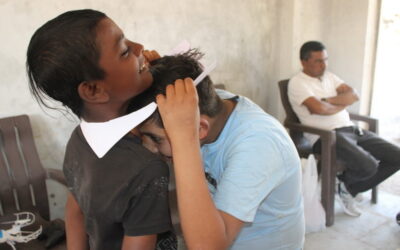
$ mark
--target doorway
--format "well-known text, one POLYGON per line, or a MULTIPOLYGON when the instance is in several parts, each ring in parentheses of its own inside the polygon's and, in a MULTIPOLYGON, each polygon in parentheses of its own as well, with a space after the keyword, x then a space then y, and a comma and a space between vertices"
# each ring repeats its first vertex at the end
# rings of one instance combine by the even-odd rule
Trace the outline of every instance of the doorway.
POLYGON ((379 30, 374 83, 372 98, 371 115, 379 119, 380 135, 386 139, 398 144, 400 144, 400 56, 400 1, 396 0, 382 0, 379 30))
MULTIPOLYGON (((400 56, 400 1, 396 0, 382 0, 380 18, 378 38, 376 59, 374 79, 374 84, 372 94, 371 115, 379 120, 379 132, 380 136, 400 146, 400 56)), ((380 185, 384 190, 400 195, 400 171, 380 185)))

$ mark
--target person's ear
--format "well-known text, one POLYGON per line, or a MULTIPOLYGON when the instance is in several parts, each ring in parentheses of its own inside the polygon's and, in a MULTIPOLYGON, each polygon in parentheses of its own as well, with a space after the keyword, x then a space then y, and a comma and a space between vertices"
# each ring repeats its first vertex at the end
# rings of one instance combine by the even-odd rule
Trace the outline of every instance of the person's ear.
POLYGON ((303 59, 305 60, 299 60, 301 61, 301 65, 303 66, 304 69, 304 67, 308 62, 309 59, 303 59))
POLYGON ((82 100, 83 100, 90 103, 104 103, 108 101, 109 101, 109 96, 104 87, 100 82, 96 81, 85 81, 81 83, 80 83, 78 87, 78 92, 82 100))
POLYGON ((199 139, 201 140, 205 139, 208 135, 210 128, 210 124, 208 120, 203 116, 201 114, 200 118, 199 135, 199 139))

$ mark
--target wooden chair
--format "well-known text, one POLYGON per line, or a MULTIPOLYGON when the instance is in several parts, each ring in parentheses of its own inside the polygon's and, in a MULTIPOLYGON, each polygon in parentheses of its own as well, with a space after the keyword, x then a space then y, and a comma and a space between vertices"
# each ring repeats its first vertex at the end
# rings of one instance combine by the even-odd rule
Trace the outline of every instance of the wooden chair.
MULTIPOLYGON (((289 131, 289 133, 301 157, 307 158, 309 154, 313 153, 311 143, 303 136, 303 132, 319 135, 321 140, 321 154, 316 156, 320 163, 321 175, 321 201, 326 213, 326 226, 331 226, 334 222, 334 207, 336 174, 344 169, 343 163, 336 159, 336 135, 335 131, 321 129, 310 126, 302 125, 290 104, 288 96, 288 87, 289 79, 280 81, 278 84, 280 90, 281 100, 286 113, 286 117, 284 121, 284 125, 289 131)), ((376 133, 378 128, 378 120, 365 116, 354 114, 350 114, 350 118, 355 121, 362 121, 369 125, 367 129, 376 133)), ((377 203, 377 187, 372 189, 372 203, 377 203)))
MULTIPOLYGON (((0 119, 0 217, 1 217, 24 211, 28 211, 36 214, 37 219, 40 224, 45 226, 49 223, 50 217, 48 196, 45 179, 52 179, 62 184, 66 185, 65 179, 61 170, 43 168, 39 159, 34 141, 30 122, 27 115, 9 117, 0 119)), ((17 244, 17 249, 44 249, 44 243, 37 240, 24 244, 17 244)), ((56 249, 65 249, 65 243, 63 248, 58 245, 56 249)))

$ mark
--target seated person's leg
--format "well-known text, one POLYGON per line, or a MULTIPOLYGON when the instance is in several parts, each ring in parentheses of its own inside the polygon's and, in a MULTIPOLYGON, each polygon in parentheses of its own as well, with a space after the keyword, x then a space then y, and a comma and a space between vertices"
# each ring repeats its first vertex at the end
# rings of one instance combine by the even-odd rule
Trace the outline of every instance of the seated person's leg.
MULTIPOLYGON (((367 179, 372 176, 376 173, 378 164, 378 160, 369 152, 363 148, 357 145, 357 136, 351 127, 336 132, 336 152, 337 158, 345 164, 345 169, 344 174, 340 176, 340 180, 344 182, 348 188, 352 183, 367 179)), ((320 138, 313 146, 314 153, 321 153, 321 143, 320 138)), ((357 193, 350 192, 355 196, 357 193)))
POLYGON ((367 151, 375 158, 380 161, 377 170, 375 174, 369 178, 356 182, 352 183, 350 188, 354 192, 363 192, 368 190, 376 186, 383 181, 392 175, 400 169, 400 148, 393 144, 381 138, 375 134, 369 131, 365 131, 363 136, 360 137, 357 144, 367 151))

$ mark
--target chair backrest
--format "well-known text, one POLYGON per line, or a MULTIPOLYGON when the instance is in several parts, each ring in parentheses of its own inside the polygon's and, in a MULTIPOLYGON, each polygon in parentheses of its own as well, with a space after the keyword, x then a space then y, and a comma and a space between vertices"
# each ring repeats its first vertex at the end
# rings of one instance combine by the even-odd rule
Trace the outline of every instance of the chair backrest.
POLYGON ((280 94, 282 103, 285 110, 286 114, 285 122, 291 122, 300 123, 300 122, 291 105, 289 101, 288 94, 288 87, 289 79, 284 79, 286 80, 281 80, 279 83, 280 94))
POLYGON ((13 213, 20 211, 27 211, 39 213, 44 219, 49 220, 49 208, 46 185, 45 181, 46 175, 39 159, 34 141, 30 122, 27 115, 9 117, 0 119, 0 215, 13 213))
MULTIPOLYGON (((284 123, 285 125, 288 123, 300 123, 298 116, 297 116, 292 107, 289 101, 288 94, 288 89, 289 79, 285 79, 278 82, 279 87, 282 104, 285 110, 286 116, 284 123)), ((303 132, 298 131, 294 131, 289 129, 289 133, 301 157, 307 157, 312 151, 312 146, 309 141, 305 138, 303 132)))

